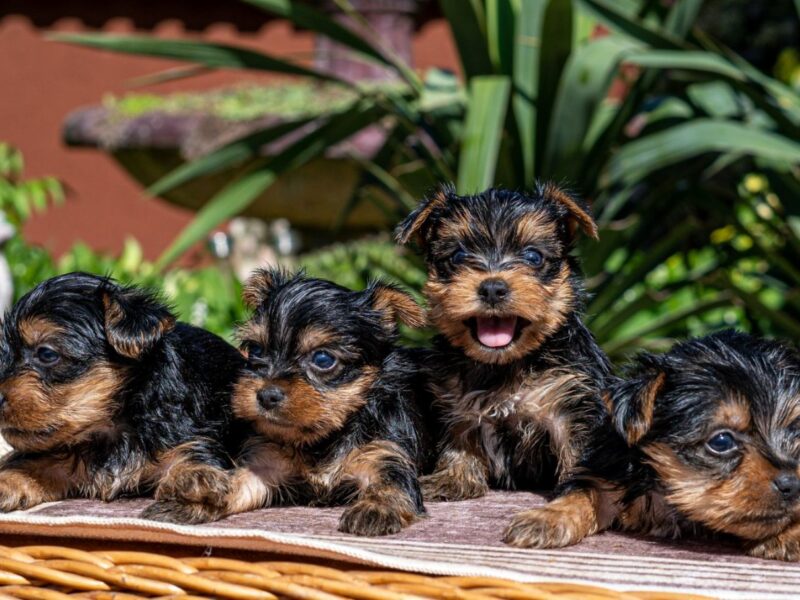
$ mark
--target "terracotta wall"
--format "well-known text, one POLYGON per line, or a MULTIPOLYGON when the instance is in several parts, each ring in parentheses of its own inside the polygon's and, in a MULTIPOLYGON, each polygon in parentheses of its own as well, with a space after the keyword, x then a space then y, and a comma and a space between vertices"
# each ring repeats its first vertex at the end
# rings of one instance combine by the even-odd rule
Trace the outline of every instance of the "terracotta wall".
MULTIPOLYGON (((176 66, 168 61, 109 54, 46 41, 47 31, 97 31, 125 33, 145 32, 166 38, 198 38, 259 48, 275 54, 310 57, 313 40, 311 34, 294 30, 288 23, 277 20, 253 22, 262 16, 240 11, 233 23, 213 20, 223 18, 215 13, 191 16, 191 2, 177 15, 141 10, 160 3, 133 3, 118 1, 83 3, 105 7, 82 15, 76 11, 65 17, 61 7, 82 3, 43 2, 37 9, 40 14, 31 16, 25 7, 33 3, 6 0, 0 10, 0 140, 10 141, 24 152, 28 176, 57 175, 69 188, 68 203, 30 221, 25 232, 29 239, 60 253, 80 239, 101 250, 118 251, 127 235, 139 239, 148 257, 155 257, 190 218, 188 213, 157 200, 144 198, 139 187, 109 158, 99 151, 67 148, 61 143, 61 126, 64 116, 76 107, 98 103, 105 93, 124 94, 133 79, 176 66)), ((422 69, 432 66, 457 68, 457 59, 447 25, 438 17, 421 24, 413 44, 415 66, 422 69)), ((159 93, 213 88, 256 77, 248 73, 216 73, 146 88, 159 93)), ((234 4, 213 2, 209 7, 234 4)), ((197 2, 195 13, 207 3, 197 2)))

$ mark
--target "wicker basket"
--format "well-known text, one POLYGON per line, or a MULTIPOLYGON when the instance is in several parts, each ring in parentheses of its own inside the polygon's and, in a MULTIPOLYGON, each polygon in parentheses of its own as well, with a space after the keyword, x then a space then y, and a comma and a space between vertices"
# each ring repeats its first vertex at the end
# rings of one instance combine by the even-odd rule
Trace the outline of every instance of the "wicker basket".
POLYGON ((300 600, 332 600, 344 598, 359 600, 406 600, 414 598, 459 599, 467 600, 622 599, 670 600, 701 597, 658 592, 619 592, 597 587, 559 583, 522 584, 506 580, 480 577, 432 577, 400 572, 344 570, 300 562, 250 562, 225 558, 204 557, 179 559, 155 553, 127 551, 86 551, 58 546, 24 546, 12 548, 0 546, 0 598, 55 600, 70 598, 89 598, 99 600, 128 600, 148 598, 193 600, 199 598, 221 598, 246 600, 288 598, 300 600))

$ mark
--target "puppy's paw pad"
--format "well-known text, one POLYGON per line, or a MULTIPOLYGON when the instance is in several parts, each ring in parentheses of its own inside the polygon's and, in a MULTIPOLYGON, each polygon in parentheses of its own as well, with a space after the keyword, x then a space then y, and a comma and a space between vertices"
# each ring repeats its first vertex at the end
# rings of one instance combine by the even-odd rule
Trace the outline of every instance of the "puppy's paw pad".
POLYGON ((141 518, 156 521, 180 524, 200 524, 218 520, 224 516, 216 507, 208 505, 196 503, 187 503, 172 501, 157 501, 144 509, 140 515, 141 518))
POLYGON ((230 480, 228 474, 223 470, 211 467, 201 466, 193 466, 191 467, 171 470, 159 484, 155 494, 156 500, 175 500, 185 504, 206 504, 216 506, 223 506, 230 489, 230 480))
POLYGON ((580 532, 580 528, 568 515, 561 511, 557 511, 546 508, 541 508, 523 512, 515 515, 504 533, 503 541, 513 546, 529 548, 557 548, 572 545, 581 540, 585 536, 580 532))
POLYGON ((488 485, 484 482, 473 479, 463 479, 446 472, 442 472, 422 477, 420 481, 423 496, 426 501, 454 501, 478 498, 484 496, 488 491, 488 485))
POLYGON ((41 492, 34 484, 25 477, 16 473, 2 473, 0 476, 0 512, 9 512, 17 510, 24 510, 37 505, 45 501, 41 492))
POLYGON ((380 536, 398 533, 413 520, 413 516, 408 515, 401 511, 371 503, 357 504, 345 509, 339 522, 339 531, 362 536, 380 536))
POLYGON ((748 554, 755 557, 772 560, 795 561, 800 560, 800 541, 791 540, 787 541, 773 538, 764 541, 752 547, 748 550, 748 554))

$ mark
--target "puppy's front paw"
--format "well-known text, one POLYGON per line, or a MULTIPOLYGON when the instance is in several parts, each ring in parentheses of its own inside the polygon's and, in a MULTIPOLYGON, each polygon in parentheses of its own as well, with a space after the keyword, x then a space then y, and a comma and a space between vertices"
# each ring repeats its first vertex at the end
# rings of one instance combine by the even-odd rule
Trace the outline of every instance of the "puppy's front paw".
POLYGON ((779 536, 762 541, 748 550, 748 554, 752 556, 767 559, 789 561, 796 561, 800 560, 800 541, 796 539, 784 539, 779 536))
POLYGON ((47 500, 41 486, 32 479, 23 473, 12 471, 0 472, 0 512, 8 512, 27 509, 39 504, 47 500))
POLYGON ((168 500, 162 500, 152 504, 142 511, 140 518, 163 522, 182 524, 198 524, 216 521, 225 516, 219 507, 198 503, 186 503, 168 500))
POLYGON ((391 506, 369 501, 360 501, 344 510, 339 522, 339 531, 362 536, 379 536, 398 533, 402 528, 407 526, 414 520, 416 515, 406 510, 391 506))
POLYGON ((568 512, 545 507, 538 509, 529 510, 516 514, 504 533, 503 541, 513 546, 531 548, 559 548, 575 544, 584 538, 587 534, 585 524, 576 521, 568 512))
POLYGON ((470 477, 462 471, 455 471, 449 469, 419 478, 424 500, 429 501, 456 501, 476 498, 484 496, 488 492, 489 486, 483 478, 470 477))
POLYGON ((181 465, 169 470, 156 489, 155 498, 159 501, 176 501, 183 504, 199 504, 220 507, 224 506, 230 490, 230 478, 228 473, 220 469, 204 465, 190 464, 192 465, 181 465))

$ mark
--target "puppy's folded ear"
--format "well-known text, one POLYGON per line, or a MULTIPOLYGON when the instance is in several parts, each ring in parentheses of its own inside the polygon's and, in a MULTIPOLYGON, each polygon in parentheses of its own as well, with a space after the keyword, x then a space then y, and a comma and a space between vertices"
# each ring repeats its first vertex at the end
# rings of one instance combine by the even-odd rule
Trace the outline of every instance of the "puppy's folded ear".
POLYGON ((616 430, 622 435, 631 446, 637 444, 650 430, 653 420, 657 398, 664 386, 667 374, 660 370, 649 370, 631 379, 625 381, 613 387, 606 397, 606 401, 616 430))
POLYGON ((430 231, 431 217, 436 209, 446 203, 450 195, 454 194, 454 189, 450 186, 442 186, 432 197, 422 200, 416 209, 405 219, 399 224, 395 231, 395 235, 397 242, 404 245, 414 239, 420 247, 424 249, 427 245, 428 233, 430 231))
POLYGON ((571 241, 575 241, 577 230, 580 229, 588 236, 595 240, 599 240, 598 228, 589 208, 584 202, 573 197, 565 191, 551 183, 544 185, 544 195, 562 205, 568 211, 568 232, 571 241))
POLYGON ((411 295, 395 286, 380 282, 376 282, 371 284, 365 293, 372 308, 381 314, 384 327, 390 331, 394 331, 398 321, 412 328, 423 327, 427 322, 425 311, 414 299, 411 295))
POLYGON ((169 309, 152 295, 141 290, 119 288, 103 291, 102 298, 105 316, 105 332, 109 343, 118 354, 133 359, 139 359, 156 346, 164 334, 174 328, 176 319, 169 309))
POLYGON ((252 272, 244 286, 243 291, 243 298, 245 305, 252 309, 256 308, 266 301, 271 291, 285 284, 292 277, 281 269, 275 268, 273 269, 257 269, 252 272))

